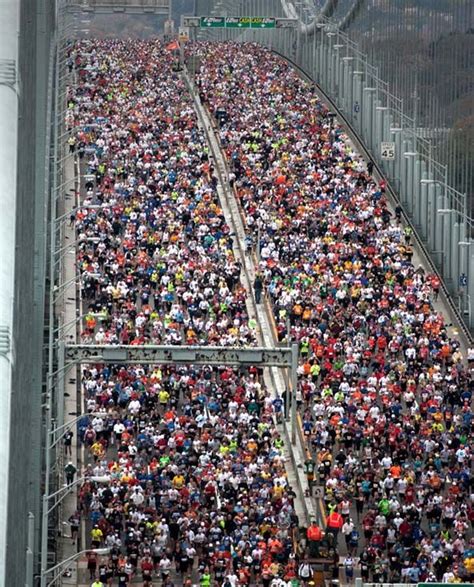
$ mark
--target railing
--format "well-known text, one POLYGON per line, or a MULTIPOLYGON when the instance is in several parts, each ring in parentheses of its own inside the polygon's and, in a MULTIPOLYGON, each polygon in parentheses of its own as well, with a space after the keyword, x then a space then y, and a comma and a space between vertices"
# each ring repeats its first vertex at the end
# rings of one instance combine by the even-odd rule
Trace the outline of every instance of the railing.
POLYGON ((65 0, 66 8, 87 11, 123 12, 128 10, 149 12, 167 10, 169 6, 168 0, 65 0))
MULTIPOLYGON (((448 184, 448 169, 433 156, 432 141, 421 136, 415 120, 407 115, 402 100, 393 94, 385 81, 381 80, 378 69, 369 63, 367 57, 349 37, 326 18, 320 16, 314 34, 304 34, 300 28, 270 31, 248 30, 243 32, 226 29, 206 30, 201 34, 207 38, 220 40, 231 39, 259 42, 275 50, 292 61, 319 85, 343 115, 363 142, 370 156, 378 165, 393 187, 395 195, 444 281, 445 289, 452 299, 452 307, 456 313, 460 298, 468 299, 474 295, 474 221, 467 213, 467 197, 448 184), (442 255, 437 257, 435 251, 441 251, 442 255)), ((222 6, 215 9, 216 13, 245 16, 263 13, 270 16, 282 16, 282 5, 274 0, 245 0, 238 4, 225 0, 222 6)), ((458 316, 466 325, 466 336, 474 329, 474 318, 469 303, 458 316)))

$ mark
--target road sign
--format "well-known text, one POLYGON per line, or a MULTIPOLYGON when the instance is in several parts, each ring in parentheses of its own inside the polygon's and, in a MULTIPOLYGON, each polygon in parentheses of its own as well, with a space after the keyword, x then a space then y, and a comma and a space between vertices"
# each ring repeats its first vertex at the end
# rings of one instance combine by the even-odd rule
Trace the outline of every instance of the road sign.
POLYGON ((221 365, 225 364, 288 367, 293 367, 293 360, 292 349, 287 347, 270 348, 248 347, 177 346, 155 345, 134 346, 130 345, 75 345, 67 344, 66 349, 66 360, 72 363, 142 363, 165 364, 177 362, 198 365, 221 365))
POLYGON ((242 28, 265 29, 273 29, 277 27, 277 20, 285 20, 289 21, 292 19, 276 19, 272 17, 209 17, 201 17, 198 19, 191 17, 183 17, 183 26, 199 26, 202 28, 242 28))
POLYGON ((459 277, 459 286, 462 287, 467 287, 468 283, 468 279, 466 274, 464 273, 462 273, 459 277))
POLYGON ((258 28, 265 29, 272 28, 272 29, 276 27, 276 23, 275 18, 253 17, 255 18, 251 18, 250 23, 251 28, 258 28))
POLYGON ((223 17, 201 17, 200 20, 200 27, 203 28, 221 28, 225 27, 225 18, 223 17))
POLYGON ((228 28, 250 28, 250 18, 246 17, 241 18, 237 17, 229 17, 225 19, 225 27, 228 28))
POLYGON ((183 16, 182 19, 182 26, 185 27, 199 27, 200 25, 200 17, 195 17, 183 16))
POLYGON ((295 28, 297 25, 297 19, 276 18, 276 28, 295 28))
POLYGON ((323 498, 324 496, 324 487, 322 486, 314 486, 313 489, 313 496, 318 499, 323 498))
POLYGON ((225 19, 225 24, 226 28, 261 28, 259 29, 275 28, 275 18, 255 17, 229 17, 225 19))
POLYGON ((178 38, 180 42, 188 42, 189 40, 189 27, 187 27, 181 26, 183 27, 179 27, 178 34, 178 38))
POLYGON ((395 159, 395 143, 393 142, 382 142, 381 145, 381 156, 382 160, 391 160, 391 161, 395 159))

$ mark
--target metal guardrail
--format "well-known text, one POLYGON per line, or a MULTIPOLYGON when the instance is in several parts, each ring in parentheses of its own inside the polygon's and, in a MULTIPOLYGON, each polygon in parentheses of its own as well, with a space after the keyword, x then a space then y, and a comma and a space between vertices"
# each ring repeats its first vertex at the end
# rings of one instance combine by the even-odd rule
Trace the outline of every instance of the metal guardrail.
MULTIPOLYGON (((279 53, 298 67, 319 86, 364 143, 365 151, 389 180, 408 219, 416 230, 426 252, 433 257, 430 263, 442 277, 447 295, 452 298, 450 305, 456 308, 460 290, 471 299, 474 294, 474 220, 467 212, 467 197, 448 184, 448 168, 435 158, 431 140, 421 137, 414 120, 407 113, 403 101, 391 92, 389 86, 380 76, 378 68, 369 63, 367 56, 352 39, 328 19, 321 16, 312 34, 304 34, 304 27, 293 29, 281 29, 277 35, 257 30, 233 32, 229 30, 216 31, 204 30, 206 38, 221 40, 256 41, 279 53), (393 147, 393 155, 389 160, 382 156, 382 143, 390 143, 393 147), (434 251, 443 251, 442 259, 434 259, 434 251)), ((269 14, 280 15, 281 3, 274 0, 247 0, 239 6, 225 2, 228 15, 258 14, 259 8, 269 14)), ((474 316, 469 304, 465 304, 462 313, 456 312, 458 317, 465 325, 464 331, 474 331, 474 316)))
MULTIPOLYGON (((442 297, 458 327, 462 332, 465 338, 465 345, 473 344, 473 338, 472 333, 465 322, 457 304, 443 281, 441 281, 442 297)), ((342 111, 341 112, 328 94, 316 83, 316 87, 319 95, 323 97, 325 102, 330 105, 337 114, 338 119, 342 121, 344 125, 349 131, 353 140, 357 143, 358 148, 369 161, 370 157, 370 153, 367 149, 361 137, 342 111)), ((413 230, 413 234, 424 261, 433 273, 440 273, 431 255, 438 251, 428 251, 410 217, 405 213, 403 217, 406 224, 410 225, 413 230)), ((387 191, 393 203, 400 203, 400 198, 391 182, 386 177, 382 170, 375 161, 375 169, 381 178, 387 181, 387 191)), ((279 55, 287 61, 295 68, 309 81, 313 82, 310 76, 299 66, 295 62, 278 51, 273 51, 279 55)), ((470 296, 466 293, 467 306, 470 307, 470 296)))

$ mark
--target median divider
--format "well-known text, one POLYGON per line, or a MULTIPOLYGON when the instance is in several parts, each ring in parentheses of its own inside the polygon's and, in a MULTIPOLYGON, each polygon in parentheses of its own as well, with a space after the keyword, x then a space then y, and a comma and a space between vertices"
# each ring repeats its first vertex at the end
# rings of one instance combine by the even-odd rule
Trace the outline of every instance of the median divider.
MULTIPOLYGON (((242 267, 245 278, 245 284, 249 291, 253 291, 254 268, 259 264, 254 251, 250 257, 246 253, 243 245, 246 221, 235 188, 230 186, 227 161, 220 147, 220 142, 218 138, 218 128, 212 115, 199 98, 188 73, 185 68, 184 77, 194 101, 199 120, 204 130, 215 164, 215 168, 223 193, 224 198, 229 209, 238 212, 238 220, 233 213, 230 219, 242 263, 242 267), (251 258, 253 263, 248 263, 251 258)), ((311 455, 303 433, 301 417, 298 413, 295 423, 283 421, 281 425, 289 455, 292 463, 304 513, 306 525, 312 519, 316 519, 325 526, 326 516, 323 499, 314 500, 307 493, 307 480, 303 468, 303 462, 311 455), (295 424, 297 441, 294 446, 291 442, 291 427, 295 424)), ((256 321, 258 335, 263 346, 279 346, 274 319, 269 300, 265 295, 261 307, 257 307, 254 296, 250 295, 248 299, 256 321)), ((291 388, 290 382, 291 378, 287 370, 282 370, 274 367, 267 370, 270 381, 268 387, 272 388, 283 397, 286 390, 291 388)))

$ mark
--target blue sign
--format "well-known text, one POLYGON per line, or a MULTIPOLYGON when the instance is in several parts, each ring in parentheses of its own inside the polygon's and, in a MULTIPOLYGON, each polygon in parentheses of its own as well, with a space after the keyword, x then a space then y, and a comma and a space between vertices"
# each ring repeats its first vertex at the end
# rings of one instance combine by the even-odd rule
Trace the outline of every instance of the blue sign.
POLYGON ((353 108, 355 113, 358 113, 360 110, 360 106, 358 102, 356 101, 353 108))
POLYGON ((459 286, 462 287, 467 287, 468 281, 467 277, 465 273, 462 273, 459 278, 459 286))

